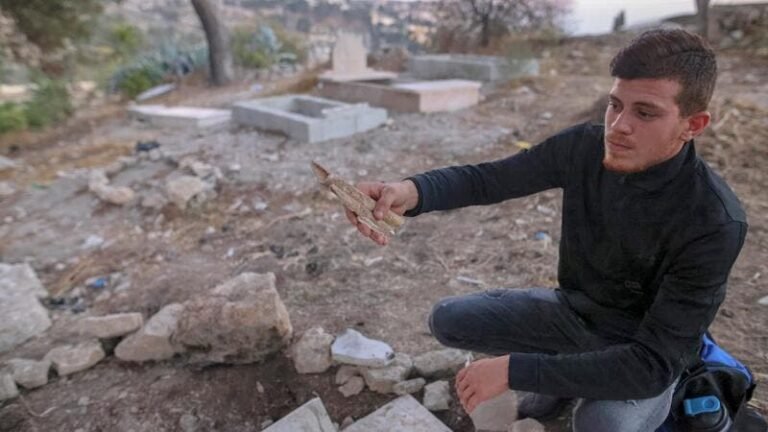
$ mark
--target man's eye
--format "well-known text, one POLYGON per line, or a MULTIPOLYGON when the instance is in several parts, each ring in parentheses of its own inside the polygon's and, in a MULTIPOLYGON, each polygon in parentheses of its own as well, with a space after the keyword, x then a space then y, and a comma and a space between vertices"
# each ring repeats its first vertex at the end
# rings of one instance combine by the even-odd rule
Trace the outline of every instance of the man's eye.
POLYGON ((649 119, 654 117, 654 114, 652 113, 647 112, 643 111, 638 111, 639 118, 640 117, 644 119, 649 119))

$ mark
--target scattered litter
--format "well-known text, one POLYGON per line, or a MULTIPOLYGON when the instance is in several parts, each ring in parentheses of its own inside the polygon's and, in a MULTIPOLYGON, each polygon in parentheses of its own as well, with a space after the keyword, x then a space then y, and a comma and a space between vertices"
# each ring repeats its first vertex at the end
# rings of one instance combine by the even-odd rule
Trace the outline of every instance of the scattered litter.
POLYGON ((542 241, 551 240, 551 238, 547 233, 543 231, 538 231, 540 232, 536 232, 534 236, 535 240, 542 241))
POLYGON ((532 148, 532 146, 530 142, 524 141, 520 140, 522 141, 518 141, 514 144, 519 148, 525 150, 532 148))
POLYGON ((150 140, 152 141, 140 141, 136 143, 135 149, 136 153, 145 152, 149 152, 154 149, 156 149, 160 147, 160 143, 154 140, 150 140))
POLYGON ((88 288, 95 289, 99 289, 97 290, 103 289, 107 287, 109 283, 109 277, 96 277, 98 278, 93 278, 90 280, 86 281, 86 285, 88 288))
POLYGON ((464 276, 459 276, 455 279, 461 282, 473 285, 479 285, 477 286, 486 285, 483 281, 476 279, 464 276))

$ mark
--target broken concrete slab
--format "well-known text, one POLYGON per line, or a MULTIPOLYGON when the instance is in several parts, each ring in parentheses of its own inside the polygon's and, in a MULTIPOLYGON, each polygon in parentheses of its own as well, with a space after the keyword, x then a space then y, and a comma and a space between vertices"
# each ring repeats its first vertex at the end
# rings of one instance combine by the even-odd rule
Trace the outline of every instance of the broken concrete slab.
POLYGON ((109 181, 104 171, 100 170, 94 170, 90 173, 89 184, 89 190, 97 196, 100 200, 117 205, 125 205, 133 201, 135 194, 133 190, 127 187, 116 187, 110 186, 109 181))
POLYGON ((362 81, 387 80, 395 78, 397 74, 390 72, 372 70, 367 67, 367 52, 361 35, 346 33, 340 33, 337 37, 332 53, 332 70, 321 74, 320 78, 322 79, 338 81, 342 82, 347 81, 362 81))
POLYGON ((233 117, 235 122, 265 130, 280 132, 293 139, 313 143, 349 136, 378 127, 387 120, 387 114, 385 110, 370 107, 366 104, 348 104, 326 99, 302 95, 291 95, 279 97, 260 99, 236 103, 233 108, 233 117))
POLYGON ((337 432, 337 428, 333 424, 322 402, 319 398, 314 398, 289 414, 265 429, 261 432, 337 432))
POLYGON ((305 332, 293 346, 291 350, 291 354, 293 358, 294 365, 298 373, 302 374, 317 373, 325 372, 332 365, 332 361, 330 348, 335 338, 326 332, 322 327, 313 327, 305 332))
POLYGON ((216 195, 212 186, 196 176, 184 175, 169 179, 166 183, 166 192, 170 200, 181 210, 198 207, 214 196, 216 195))
POLYGON ((83 319, 78 323, 80 333, 86 335, 102 339, 108 339, 127 335, 140 329, 143 324, 143 316, 139 313, 121 313, 97 317, 88 317, 83 319))
POLYGON ((358 394, 363 391, 365 387, 365 383, 364 379, 358 376, 353 376, 348 379, 344 384, 339 387, 339 391, 346 397, 350 397, 358 394))
POLYGON ((2 156, 0 156, 0 172, 7 171, 16 170, 19 166, 19 164, 13 160, 2 156))
POLYGON ((140 121, 143 121, 157 127, 163 127, 185 129, 205 129, 228 124, 231 118, 231 112, 227 110, 205 108, 185 107, 181 106, 177 107, 169 107, 162 105, 135 105, 128 108, 128 112, 131 117, 140 121))
POLYGON ((371 414, 359 420, 344 430, 344 432, 384 432, 397 431, 420 432, 450 432, 450 429, 419 403, 416 399, 409 395, 405 395, 398 398, 382 407, 371 414))
POLYGON ((329 98, 352 103, 364 102, 374 106, 385 108, 392 111, 408 113, 421 112, 434 112, 453 111, 473 106, 479 102, 481 83, 472 81, 455 80, 424 81, 403 83, 381 84, 366 82, 337 82, 324 80, 318 88, 321 95, 329 98))
POLYGON ((359 366, 378 367, 384 367, 390 364, 394 360, 395 356, 393 349, 387 344, 381 341, 370 339, 353 329, 347 329, 340 335, 336 339, 331 347, 332 357, 336 362, 359 366))
POLYGON ((293 334, 293 330, 288 312, 275 287, 275 275, 271 273, 260 274, 252 273, 244 273, 216 287, 207 295, 197 297, 184 303, 184 308, 179 317, 177 329, 172 337, 172 343, 188 350, 190 362, 204 364, 220 363, 239 364, 258 362, 268 355, 282 349, 287 346, 293 334))
POLYGON ((413 361, 407 354, 401 353, 397 353, 391 364, 385 367, 379 368, 363 368, 362 373, 366 383, 371 390, 383 394, 392 393, 394 385, 406 380, 413 368, 413 361))
POLYGON ((47 297, 48 293, 42 285, 33 269, 27 264, 12 265, 0 263, 0 314, 3 318, 0 324, 0 353, 10 350, 31 338, 38 335, 48 329, 52 325, 47 311, 38 300, 39 297, 47 297))
POLYGON ((115 350, 115 356, 121 360, 139 362, 165 360, 184 350, 171 344, 170 337, 176 330, 179 317, 184 307, 180 304, 175 303, 167 305, 149 319, 145 325, 137 332, 127 337, 118 344, 115 350))
POLYGON ((423 404, 429 411, 440 411, 449 409, 451 400, 450 387, 448 381, 441 380, 426 385, 424 388, 424 399, 423 404))
POLYGON ((73 346, 69 345, 58 347, 53 349, 47 353, 44 360, 50 360, 54 368, 57 372, 59 376, 65 376, 88 369, 98 363, 105 357, 105 353, 101 345, 98 341, 88 341, 73 346))
POLYGON ((506 432, 511 425, 517 420, 517 397, 516 392, 509 390, 494 398, 486 401, 478 405, 470 415, 476 429, 492 432, 506 432))
POLYGON ((49 371, 52 363, 48 360, 37 361, 28 359, 11 359, 5 363, 9 368, 15 382, 25 388, 30 389, 36 388, 47 384, 49 371))
POLYGON ((451 348, 424 353, 414 358, 414 367, 419 375, 425 377, 445 377, 453 374, 460 370, 466 364, 467 360, 472 358, 471 353, 462 350, 451 348))
POLYGON ((408 68, 411 75, 419 79, 424 79, 428 80, 453 78, 478 80, 488 82, 501 81, 523 76, 534 76, 539 74, 539 64, 537 60, 532 58, 521 58, 517 59, 488 56, 449 54, 439 54, 435 55, 429 55, 411 56, 408 68))

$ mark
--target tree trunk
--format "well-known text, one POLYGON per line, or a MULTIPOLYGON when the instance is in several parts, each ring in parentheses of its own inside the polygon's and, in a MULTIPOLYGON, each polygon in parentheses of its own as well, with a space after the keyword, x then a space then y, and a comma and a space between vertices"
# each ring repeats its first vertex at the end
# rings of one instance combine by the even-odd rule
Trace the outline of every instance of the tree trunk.
POLYGON ((226 27, 223 25, 219 15, 218 0, 190 0, 200 20, 206 36, 209 51, 210 77, 212 83, 217 86, 225 85, 232 80, 233 72, 233 67, 232 56, 229 43, 229 36, 226 27))
POLYGON ((710 0, 696 0, 697 9, 699 22, 699 31, 701 36, 705 39, 709 39, 709 8, 710 0))
POLYGON ((491 22, 490 15, 484 15, 481 19, 481 40, 480 42, 481 46, 485 48, 489 46, 490 42, 491 34, 491 22))

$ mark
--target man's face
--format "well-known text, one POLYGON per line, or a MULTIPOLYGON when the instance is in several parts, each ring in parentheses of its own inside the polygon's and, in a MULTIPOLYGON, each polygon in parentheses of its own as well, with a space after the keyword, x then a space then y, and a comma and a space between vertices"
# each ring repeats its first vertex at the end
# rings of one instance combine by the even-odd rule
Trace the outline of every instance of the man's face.
POLYGON ((675 156, 690 137, 689 130, 689 118, 680 118, 680 110, 675 98, 682 88, 677 81, 666 79, 635 79, 629 80, 616 78, 610 93, 610 99, 605 115, 605 153, 603 164, 608 170, 624 173, 640 172, 675 156))

